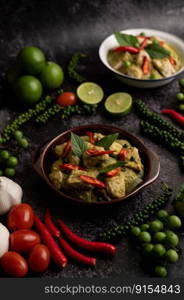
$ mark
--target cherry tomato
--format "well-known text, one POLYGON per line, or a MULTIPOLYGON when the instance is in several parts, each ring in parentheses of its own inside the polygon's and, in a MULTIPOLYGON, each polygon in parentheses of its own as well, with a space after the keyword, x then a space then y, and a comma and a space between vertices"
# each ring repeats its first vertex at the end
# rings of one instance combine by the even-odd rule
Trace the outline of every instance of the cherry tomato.
POLYGON ((76 95, 74 93, 70 92, 65 92, 61 94, 57 97, 57 104, 61 106, 62 107, 71 106, 69 105, 74 105, 77 101, 76 95))
POLYGON ((4 254, 0 261, 0 264, 4 272, 9 275, 13 277, 23 277, 27 274, 28 270, 28 265, 25 259, 19 254, 15 252, 11 251, 9 251, 4 254))
POLYGON ((35 272, 42 272, 46 271, 49 265, 50 261, 50 253, 46 245, 39 244, 35 246, 34 247, 30 253, 28 260, 28 263, 31 270, 35 272))
POLYGON ((19 230, 14 232, 10 235, 10 246, 11 250, 16 251, 21 253, 24 252, 29 252, 35 245, 40 243, 40 239, 39 235, 35 232, 30 230, 24 229, 23 230, 19 230))
POLYGON ((31 229, 33 225, 34 220, 34 216, 32 208, 30 205, 23 203, 24 204, 19 204, 13 207, 10 212, 8 216, 8 218, 7 225, 9 229, 13 231, 21 229, 31 229))

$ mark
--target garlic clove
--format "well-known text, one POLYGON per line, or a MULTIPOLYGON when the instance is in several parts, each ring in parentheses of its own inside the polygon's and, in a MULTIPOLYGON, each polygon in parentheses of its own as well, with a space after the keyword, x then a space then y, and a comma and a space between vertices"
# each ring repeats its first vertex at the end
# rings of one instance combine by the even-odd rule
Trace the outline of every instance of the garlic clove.
POLYGON ((3 215, 9 212, 10 209, 15 205, 20 204, 22 199, 23 193, 22 188, 16 183, 10 179, 2 176, 1 178, 0 176, 0 215, 3 215))
POLYGON ((8 230, 1 222, 0 225, 0 259, 9 249, 9 237, 10 235, 8 230))

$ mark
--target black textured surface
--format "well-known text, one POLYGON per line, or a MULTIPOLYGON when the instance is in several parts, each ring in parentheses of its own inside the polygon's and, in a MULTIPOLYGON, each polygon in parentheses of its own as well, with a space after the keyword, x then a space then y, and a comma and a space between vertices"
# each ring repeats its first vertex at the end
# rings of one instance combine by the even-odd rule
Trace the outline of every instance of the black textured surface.
MULTIPOLYGON (((125 86, 111 76, 100 63, 98 56, 98 48, 101 41, 112 32, 128 28, 145 27, 159 29, 176 34, 182 38, 184 30, 183 16, 184 12, 184 1, 146 1, 96 0, 90 1, 80 0, 74 1, 70 0, 60 1, 10 1, 0 0, 1 11, 0 44, 0 75, 3 79, 6 70, 12 64, 21 46, 34 45, 43 49, 50 60, 58 61, 64 68, 73 51, 82 51, 89 55, 85 62, 85 66, 81 70, 89 80, 99 83, 104 89, 106 95, 119 91, 130 92, 134 98, 139 97, 146 101, 153 108, 159 112, 162 108, 174 106, 175 96, 179 88, 177 80, 166 86, 155 90, 139 90, 125 86)), ((175 191, 183 181, 183 175, 179 169, 177 157, 145 138, 141 138, 161 157, 161 170, 159 178, 156 182, 144 190, 142 194, 130 201, 107 211, 84 211, 80 208, 68 207, 62 204, 62 199, 57 199, 32 169, 30 157, 31 152, 47 140, 52 138, 64 130, 83 124, 96 123, 112 124, 126 129, 140 136, 137 116, 133 112, 126 117, 111 119, 100 110, 97 114, 89 118, 77 116, 63 122, 59 116, 42 127, 38 128, 31 122, 24 126, 23 130, 30 141, 30 149, 22 153, 21 159, 16 178, 24 190, 24 200, 32 205, 38 215, 42 216, 46 207, 51 206, 54 216, 60 216, 80 235, 93 239, 99 231, 109 228, 115 224, 123 223, 127 216, 131 216, 134 212, 145 204, 152 201, 160 192, 161 181, 167 181, 175 191)), ((60 271, 53 266, 42 276, 65 277, 114 277, 119 276, 123 278, 130 277, 147 277, 140 266, 140 257, 125 239, 118 244, 118 251, 116 256, 113 260, 98 256, 97 266, 93 269, 83 267, 71 262, 68 267, 60 271)), ((7 100, 1 88, 0 103, 0 129, 18 113, 7 107, 7 100)), ((171 267, 169 277, 183 277, 184 270, 183 255, 179 262, 171 267)), ((65 80, 64 89, 74 90, 76 86, 65 80)))

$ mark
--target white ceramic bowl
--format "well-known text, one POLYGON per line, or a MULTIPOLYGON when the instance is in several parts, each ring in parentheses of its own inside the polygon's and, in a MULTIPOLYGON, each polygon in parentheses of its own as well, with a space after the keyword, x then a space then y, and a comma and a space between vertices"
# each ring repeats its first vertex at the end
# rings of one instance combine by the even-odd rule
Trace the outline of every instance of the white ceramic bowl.
POLYGON ((164 40, 174 47, 177 51, 181 58, 182 62, 182 68, 177 72, 171 76, 165 78, 157 79, 137 79, 123 74, 118 71, 113 69, 109 64, 107 60, 107 55, 109 50, 113 48, 118 46, 118 42, 113 34, 107 37, 101 44, 99 48, 99 56, 103 64, 119 79, 124 83, 129 85, 132 86, 140 88, 154 88, 162 86, 167 84, 174 80, 174 78, 184 71, 184 41, 177 37, 177 36, 170 34, 169 33, 151 29, 141 28, 137 28, 139 29, 130 29, 119 31, 122 33, 130 34, 134 35, 138 35, 142 32, 149 36, 157 36, 164 40))

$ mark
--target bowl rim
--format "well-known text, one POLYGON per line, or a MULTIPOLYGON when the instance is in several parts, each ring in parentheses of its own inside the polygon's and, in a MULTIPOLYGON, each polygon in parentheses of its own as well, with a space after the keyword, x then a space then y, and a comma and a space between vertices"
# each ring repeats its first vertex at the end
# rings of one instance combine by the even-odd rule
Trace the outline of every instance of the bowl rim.
POLYGON ((160 171, 160 160, 157 154, 153 151, 149 149, 141 139, 130 132, 121 128, 109 125, 95 124, 85 125, 72 128, 65 131, 60 134, 54 138, 44 145, 41 149, 42 153, 40 155, 40 159, 39 163, 41 172, 39 172, 36 166, 35 159, 37 155, 38 150, 34 153, 33 158, 33 167, 52 189, 59 195, 71 201, 79 204, 88 205, 110 205, 121 202, 125 200, 134 196, 145 187, 155 181, 159 175, 160 171), (62 192, 61 190, 57 190, 50 181, 47 174, 45 172, 44 166, 44 162, 45 156, 54 143, 62 137, 71 133, 88 129, 89 130, 90 128, 94 130, 106 129, 107 130, 116 130, 121 133, 131 137, 131 139, 135 141, 142 146, 143 151, 147 157, 150 165, 149 170, 150 172, 152 161, 149 156, 152 156, 157 162, 158 168, 157 166, 156 172, 154 177, 149 178, 130 193, 120 198, 116 198, 111 201, 104 201, 86 202, 79 198, 71 196, 62 192))
MULTIPOLYGON (((114 33, 112 33, 104 39, 101 43, 99 47, 98 53, 101 61, 105 67, 106 67, 111 71, 117 75, 121 77, 125 77, 127 79, 133 81, 144 82, 161 82, 174 79, 177 76, 181 74, 184 70, 184 63, 182 68, 172 75, 167 77, 156 79, 140 79, 132 77, 131 77, 118 71, 114 69, 108 64, 107 59, 103 59, 102 56, 102 48, 106 41, 110 38, 114 36, 114 33)), ((152 31, 156 33, 154 34, 168 34, 166 35, 176 39, 181 43, 183 43, 183 48, 184 46, 184 40, 183 40, 176 35, 172 34, 168 32, 158 30, 150 28, 130 28, 128 29, 117 31, 120 32, 120 33, 137 30, 138 31, 152 31)), ((183 58, 184 60, 184 55, 183 58)))

